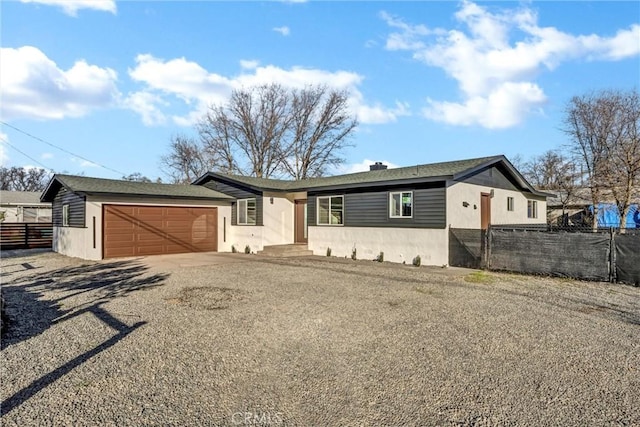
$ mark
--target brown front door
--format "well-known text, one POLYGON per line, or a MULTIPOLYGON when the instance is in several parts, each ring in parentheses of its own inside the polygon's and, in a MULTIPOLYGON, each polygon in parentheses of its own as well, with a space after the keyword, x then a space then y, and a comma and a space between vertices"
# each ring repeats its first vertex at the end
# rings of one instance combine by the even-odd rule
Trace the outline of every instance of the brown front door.
POLYGON ((295 200, 294 231, 294 243, 307 243, 307 200, 295 200))
POLYGON ((487 230, 491 222, 491 197, 489 193, 481 193, 481 229, 487 230))
POLYGON ((103 205, 103 257, 108 258, 194 252, 217 251, 217 208, 208 208, 177 206, 108 205, 103 205))

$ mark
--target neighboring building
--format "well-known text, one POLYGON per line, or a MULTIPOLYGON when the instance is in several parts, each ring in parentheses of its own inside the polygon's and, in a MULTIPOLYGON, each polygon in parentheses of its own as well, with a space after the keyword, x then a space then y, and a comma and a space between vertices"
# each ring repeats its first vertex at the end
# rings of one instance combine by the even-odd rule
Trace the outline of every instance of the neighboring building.
POLYGON ((2 190, 0 193, 0 216, 1 222, 9 222, 13 223, 18 222, 51 222, 51 203, 40 201, 41 192, 8 191, 2 190))
MULTIPOLYGON (((547 206, 547 215, 549 224, 569 227, 582 228, 587 228, 591 227, 593 215, 593 204, 589 188, 578 188, 572 191, 571 197, 566 197, 566 192, 560 191, 548 199, 547 206)), ((613 197, 610 191, 603 191, 601 197, 601 203, 598 204, 598 227, 605 228, 611 227, 618 228, 620 225, 620 214, 613 197)), ((631 206, 626 219, 626 228, 640 228, 640 188, 636 188, 635 195, 632 200, 631 206)))
POLYGON ((448 265, 449 228, 486 229, 489 224, 538 224, 546 222, 546 194, 535 190, 503 155, 483 158, 389 169, 380 164, 372 165, 372 171, 296 181, 253 178, 209 172, 190 186, 142 183, 60 175, 54 176, 43 194, 42 200, 53 202, 54 250, 68 255, 91 259, 152 254, 209 250, 228 252, 234 249, 242 251, 248 246, 252 252, 261 251, 265 246, 291 244, 307 245, 315 255, 325 255, 328 247, 335 256, 350 256, 355 249, 359 259, 373 259, 382 251, 386 261, 410 263, 417 254, 425 265, 448 265))

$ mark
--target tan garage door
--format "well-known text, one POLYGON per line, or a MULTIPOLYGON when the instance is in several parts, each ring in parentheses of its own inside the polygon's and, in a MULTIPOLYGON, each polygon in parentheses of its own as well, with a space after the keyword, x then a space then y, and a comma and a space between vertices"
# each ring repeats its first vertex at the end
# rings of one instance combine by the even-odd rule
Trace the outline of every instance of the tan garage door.
POLYGON ((103 205, 103 257, 107 258, 164 254, 213 251, 217 251, 217 208, 205 208, 161 206, 115 205, 103 205))

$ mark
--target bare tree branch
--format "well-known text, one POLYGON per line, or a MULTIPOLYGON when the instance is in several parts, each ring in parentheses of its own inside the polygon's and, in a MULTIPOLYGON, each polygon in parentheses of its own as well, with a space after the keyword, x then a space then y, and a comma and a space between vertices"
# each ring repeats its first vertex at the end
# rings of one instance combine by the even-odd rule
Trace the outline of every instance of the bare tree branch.
MULTIPOLYGON (((565 117, 565 132, 570 138, 570 148, 586 171, 594 209, 594 217, 597 218, 598 208, 603 191, 609 190, 615 199, 621 219, 620 228, 624 229, 628 213, 631 206, 634 189, 640 178, 640 142, 638 138, 638 126, 640 122, 640 101, 636 90, 626 92, 609 90, 572 98, 567 106, 565 117)), ((597 227, 596 220, 593 227, 597 227)))
POLYGON ((40 191, 44 190, 50 178, 50 173, 44 169, 14 167, 8 168, 4 167, 0 167, 0 190, 19 191, 40 191))

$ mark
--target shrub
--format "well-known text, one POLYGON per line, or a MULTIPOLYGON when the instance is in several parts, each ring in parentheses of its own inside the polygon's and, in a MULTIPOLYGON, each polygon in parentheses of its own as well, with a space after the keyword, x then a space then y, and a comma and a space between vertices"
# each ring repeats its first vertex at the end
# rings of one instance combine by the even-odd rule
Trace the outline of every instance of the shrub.
POLYGON ((413 260, 412 262, 414 266, 419 267, 421 264, 421 259, 420 255, 417 255, 413 260))
POLYGON ((351 256, 352 260, 356 260, 357 258, 357 251, 355 247, 352 249, 352 253, 351 256))
POLYGON ((330 257, 332 252, 330 247, 328 247, 326 252, 326 256, 329 257, 330 257))
POLYGON ((244 253, 245 251, 245 254, 251 254, 251 249, 250 245, 246 245, 245 249, 244 253))
POLYGON ((377 257, 376 260, 378 262, 383 262, 384 260, 384 252, 381 251, 377 257))
POLYGON ((232 253, 236 253, 238 252, 235 246, 236 245, 232 245, 231 249, 232 253))

